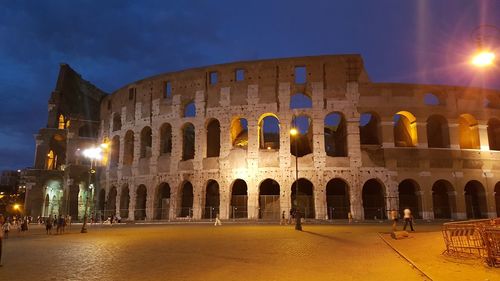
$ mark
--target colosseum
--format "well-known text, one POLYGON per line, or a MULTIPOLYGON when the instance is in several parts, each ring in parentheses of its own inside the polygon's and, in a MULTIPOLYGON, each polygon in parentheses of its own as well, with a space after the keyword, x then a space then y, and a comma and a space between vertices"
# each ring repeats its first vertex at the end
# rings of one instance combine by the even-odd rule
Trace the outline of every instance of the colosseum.
POLYGON ((116 215, 125 220, 196 220, 212 218, 217 214, 223 219, 273 220, 297 206, 307 218, 321 220, 346 219, 350 212, 355 220, 385 219, 389 210, 411 209, 415 217, 428 220, 439 219, 459 220, 500 216, 500 91, 469 87, 371 82, 360 55, 327 55, 230 63, 161 74, 131 83, 109 94, 86 81, 67 64, 61 64, 57 83, 48 103, 48 123, 36 135, 35 166, 22 172, 27 187, 26 212, 33 216, 68 214, 81 220, 86 208, 96 218, 116 215), (91 146, 102 147, 104 157, 95 163, 82 155, 82 150, 91 146))

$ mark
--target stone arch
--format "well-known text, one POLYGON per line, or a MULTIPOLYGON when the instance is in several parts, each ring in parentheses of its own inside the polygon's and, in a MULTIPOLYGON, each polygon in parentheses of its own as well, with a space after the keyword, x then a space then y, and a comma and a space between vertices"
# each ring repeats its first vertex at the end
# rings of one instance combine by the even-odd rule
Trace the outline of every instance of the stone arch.
POLYGON ((147 158, 151 157, 152 151, 151 152, 152 146, 152 132, 151 127, 147 126, 141 130, 140 153, 140 158, 147 158))
POLYGON ((126 184, 121 187, 120 201, 120 217, 124 218, 128 218, 129 216, 129 211, 130 199, 129 188, 127 184, 126 184))
POLYGON ((418 184, 415 180, 411 179, 402 180, 398 186, 399 202, 399 213, 402 218, 404 216, 403 211, 407 208, 411 210, 412 215, 416 218, 422 218, 421 213, 421 197, 419 193, 420 192, 420 188, 418 184))
POLYGON ((160 154, 170 154, 172 150, 172 128, 170 124, 168 123, 164 123, 160 128, 160 154))
POLYGON ((194 159, 195 151, 195 129, 193 124, 188 122, 183 125, 182 130, 182 159, 183 161, 187 160, 194 159))
MULTIPOLYGON (((59 169, 61 165, 65 163, 66 149, 66 137, 60 134, 54 134, 51 138, 49 142, 49 149, 46 160, 46 168, 49 170, 59 169)), ((86 161, 85 157, 83 160, 86 161)))
POLYGON ((297 157, 301 157, 313 153, 313 133, 312 120, 309 116, 305 115, 293 116, 291 127, 297 129, 297 134, 293 135, 290 135, 290 153, 297 157))
POLYGON ((219 157, 220 155, 220 124, 218 120, 216 119, 211 119, 207 121, 206 130, 207 134, 206 143, 206 157, 219 157))
POLYGON ((496 211, 497 217, 500 217, 500 181, 498 182, 497 182, 494 189, 495 195, 495 199, 496 211))
POLYGON ((311 97, 303 93, 296 93, 290 97, 290 109, 308 108, 312 108, 312 101, 311 97))
POLYGON ((105 210, 106 198, 106 193, 104 189, 101 189, 99 192, 98 203, 98 207, 97 205, 99 215, 98 213, 97 215, 102 219, 105 219, 105 213, 104 215, 105 210))
POLYGON ((117 214, 116 213, 116 206, 117 188, 114 186, 112 186, 109 192, 107 197, 106 212, 105 217, 109 216, 117 214))
POLYGON ((189 101, 184 107, 183 116, 186 117, 195 117, 196 115, 196 106, 194 101, 189 101))
POLYGON ((169 218, 170 207, 171 201, 171 190, 169 184, 165 182, 162 182, 158 187, 157 189, 155 198, 156 198, 155 202, 154 213, 154 218, 158 220, 168 220, 169 218))
POLYGON ((326 190, 326 195, 328 214, 328 219, 347 219, 350 211, 349 187, 347 182, 340 178, 333 178, 327 183, 326 190))
POLYGON ((416 119, 413 114, 407 111, 401 111, 396 113, 394 117, 394 143, 396 147, 417 147, 417 124, 416 119))
POLYGON ((324 122, 324 133, 325 151, 327 156, 338 157, 346 157, 348 153, 347 150, 347 127, 345 118, 343 114, 339 112, 333 112, 325 116, 324 122))
POLYGON ((142 184, 137 187, 136 194, 135 214, 134 219, 137 220, 145 220, 146 218, 146 213, 147 193, 147 189, 145 185, 142 184))
POLYGON ((430 116, 427 120, 427 139, 429 148, 449 148, 450 146, 449 129, 447 120, 441 115, 436 114, 430 116))
POLYGON ((134 131, 130 130, 126 132, 124 142, 124 147, 123 164, 128 166, 132 165, 134 156, 134 131))
POLYGON ((366 112, 361 114, 359 127, 360 133, 360 141, 362 145, 380 145, 382 138, 381 133, 380 118, 377 113, 371 112, 366 112))
POLYGON ((480 141, 479 136, 478 123, 476 119, 470 114, 462 114, 459 118, 459 124, 460 146, 461 149, 480 149, 480 141))
POLYGON ((474 219, 487 218, 487 208, 486 195, 485 190, 483 186, 480 182, 475 180, 471 180, 466 184, 464 189, 465 193, 465 201, 467 217, 469 219, 474 219))
POLYGON ((275 180, 271 179, 266 179, 260 183, 259 188, 259 218, 262 219, 278 220, 280 217, 280 186, 275 180))
POLYGON ((203 214, 203 218, 210 219, 215 218, 216 214, 218 214, 220 209, 220 188, 218 182, 214 180, 209 180, 206 185, 205 192, 205 205, 203 214))
POLYGON ((432 187, 433 208, 434 212, 434 219, 451 219, 453 213, 456 208, 456 199, 455 192, 453 186, 449 181, 441 179, 435 182, 432 187))
POLYGON ((119 163, 120 145, 120 140, 119 136, 114 136, 111 142, 110 161, 110 167, 117 167, 119 163))
POLYGON ((364 220, 381 219, 386 219, 385 193, 383 184, 377 179, 370 179, 364 183, 362 191, 362 197, 364 213, 364 220))
POLYGON ((259 148, 264 149, 269 149, 278 150, 280 146, 280 125, 278 117, 272 113, 267 113, 260 116, 258 122, 258 128, 259 148))
POLYGON ((113 116, 113 123, 112 132, 121 130, 122 125, 121 122, 121 115, 117 113, 114 113, 113 116))
POLYGON ((231 213, 230 218, 248 218, 248 189, 247 185, 245 181, 241 179, 236 179, 232 184, 231 188, 232 192, 231 193, 231 213))
POLYGON ((50 214, 51 216, 49 208, 50 204, 50 201, 49 194, 46 194, 45 198, 44 207, 44 211, 43 215, 44 217, 48 217, 50 214))
POLYGON ((314 195, 314 186, 310 180, 304 178, 300 178, 294 182, 291 187, 291 198, 292 206, 299 209, 302 214, 303 218, 315 218, 314 195), (297 187, 298 189, 298 197, 297 194, 297 187))
POLYGON ((231 135, 231 143, 233 148, 237 147, 247 149, 248 145, 248 121, 244 118, 236 117, 232 119, 231 123, 231 127, 230 131, 231 135))
POLYGON ((490 150, 500 150, 500 120, 496 118, 492 118, 488 121, 488 125, 487 130, 488 134, 489 146, 490 150))
POLYGON ((193 185, 188 181, 186 181, 182 184, 181 189, 181 195, 179 199, 181 200, 180 208, 178 211, 179 216, 182 217, 192 217, 193 201, 194 200, 193 185))

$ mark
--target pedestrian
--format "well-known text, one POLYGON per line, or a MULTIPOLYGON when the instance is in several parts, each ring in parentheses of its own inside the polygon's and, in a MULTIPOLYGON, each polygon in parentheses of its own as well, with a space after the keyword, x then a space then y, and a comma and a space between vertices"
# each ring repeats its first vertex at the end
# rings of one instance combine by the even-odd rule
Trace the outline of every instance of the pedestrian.
POLYGON ((289 212, 289 214, 288 223, 291 224, 293 223, 294 211, 294 210, 292 207, 289 212))
POLYGON ((11 229, 11 225, 9 220, 7 219, 3 225, 2 228, 2 230, 4 234, 4 239, 7 239, 10 231, 11 229))
POLYGON ((411 231, 414 231, 413 224, 413 217, 410 209, 409 208, 405 208, 404 211, 404 217, 405 223, 403 229, 405 231, 407 226, 409 223, 411 231))
POLYGON ((63 234, 64 233, 65 223, 64 217, 61 215, 59 215, 58 222, 58 232, 59 234, 63 234))
POLYGON ((393 232, 397 230, 398 214, 396 210, 394 209, 393 208, 390 212, 390 217, 393 222, 392 226, 392 230, 393 232))
POLYGON ((287 223, 287 221, 285 217, 285 211, 282 211, 282 217, 281 215, 280 225, 286 225, 287 223))
POLYGON ((219 216, 218 212, 216 215, 215 222, 214 226, 218 226, 217 225, 221 226, 222 225, 219 217, 219 216))
POLYGON ((52 217, 48 217, 46 220, 45 224, 46 228, 46 233, 47 235, 51 234, 52 224, 52 217))
POLYGON ((302 231, 301 220, 302 216, 300 210, 297 209, 295 212, 295 221, 296 219, 295 230, 297 230, 302 231))
POLYGON ((348 212, 348 223, 351 224, 353 220, 353 217, 351 212, 348 212))

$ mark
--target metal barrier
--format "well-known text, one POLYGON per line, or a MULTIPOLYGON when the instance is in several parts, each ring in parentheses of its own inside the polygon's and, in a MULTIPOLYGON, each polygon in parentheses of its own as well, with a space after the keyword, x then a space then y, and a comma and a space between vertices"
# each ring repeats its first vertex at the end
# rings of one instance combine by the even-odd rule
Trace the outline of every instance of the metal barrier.
POLYGON ((461 258, 466 257, 470 257, 485 258, 490 266, 495 266, 500 265, 500 218, 495 219, 491 219, 475 220, 459 222, 451 222, 443 224, 442 232, 446 247, 445 253, 452 256, 461 258))

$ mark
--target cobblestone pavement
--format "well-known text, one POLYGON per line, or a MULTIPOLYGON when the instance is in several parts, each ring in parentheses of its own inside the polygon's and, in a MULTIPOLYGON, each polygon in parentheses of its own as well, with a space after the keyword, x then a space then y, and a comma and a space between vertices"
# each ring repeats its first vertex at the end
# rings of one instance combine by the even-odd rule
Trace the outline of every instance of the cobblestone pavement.
MULTIPOLYGON (((80 234, 74 225, 71 232, 63 235, 44 235, 41 229, 33 229, 25 236, 14 233, 4 244, 3 266, 0 270, 0 280, 101 280, 239 280, 428 280, 380 239, 377 232, 390 230, 390 225, 305 225, 303 232, 295 231, 292 226, 231 224, 216 227, 208 224, 170 225, 128 225, 91 227, 88 234, 80 234)), ((438 230, 439 226, 421 226, 420 230, 438 230)), ((420 248, 423 253, 427 250, 420 248)))

